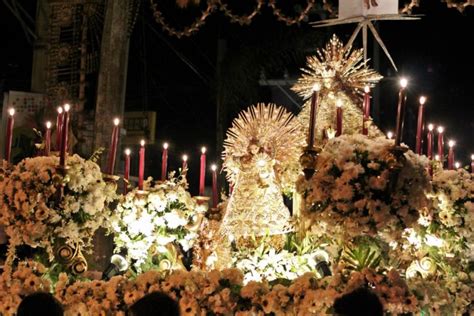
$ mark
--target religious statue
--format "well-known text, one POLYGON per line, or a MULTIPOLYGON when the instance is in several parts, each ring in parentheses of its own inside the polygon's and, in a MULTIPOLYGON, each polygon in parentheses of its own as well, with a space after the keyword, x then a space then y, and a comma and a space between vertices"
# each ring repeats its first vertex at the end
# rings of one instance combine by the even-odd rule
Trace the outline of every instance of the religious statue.
MULTIPOLYGON (((361 133, 363 121, 362 96, 366 87, 371 88, 383 77, 369 67, 364 60, 363 49, 355 50, 344 47, 341 41, 334 35, 324 49, 317 51, 317 56, 308 56, 307 67, 302 69, 303 74, 292 89, 307 101, 298 115, 300 121, 305 131, 309 129, 310 99, 316 84, 320 87, 319 96, 319 104, 316 110, 316 124, 315 143, 320 144, 327 138, 336 127, 336 108, 337 104, 341 105, 344 113, 342 118, 343 134, 352 134, 361 133)), ((366 123, 369 130, 368 136, 382 136, 376 125, 370 124, 370 118, 366 123)))
POLYGON ((241 113, 227 133, 227 138, 224 143, 224 168, 233 189, 227 204, 221 227, 221 234, 240 245, 249 246, 248 242, 252 239, 268 236, 281 248, 284 234, 292 230, 290 219, 290 213, 283 201, 283 191, 291 191, 300 170, 298 160, 305 142, 301 127, 293 115, 284 109, 273 104, 268 105, 258 104, 241 113))

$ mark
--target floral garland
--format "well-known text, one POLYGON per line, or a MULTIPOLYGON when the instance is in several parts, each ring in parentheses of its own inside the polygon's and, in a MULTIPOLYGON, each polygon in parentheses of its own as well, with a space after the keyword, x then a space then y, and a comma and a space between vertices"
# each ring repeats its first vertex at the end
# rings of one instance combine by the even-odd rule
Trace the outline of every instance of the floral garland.
POLYGON ((249 25, 252 21, 255 16, 260 12, 265 2, 264 0, 256 0, 257 3, 255 8, 252 12, 248 14, 243 16, 239 16, 235 14, 234 15, 230 9, 229 10, 227 4, 223 3, 222 0, 216 0, 216 2, 219 7, 220 11, 222 11, 226 16, 230 18, 230 22, 233 23, 237 23, 241 25, 249 25))
POLYGON ((7 262, 11 264, 15 257, 16 247, 20 245, 27 245, 34 248, 40 247, 45 249, 51 262, 54 258, 54 248, 64 241, 67 245, 85 247, 89 246, 95 231, 105 223, 111 212, 106 206, 115 199, 115 185, 104 181, 99 166, 92 161, 84 159, 76 155, 67 158, 67 167, 65 177, 58 172, 59 158, 54 156, 29 158, 23 160, 8 171, 0 180, 0 223, 5 225, 5 231, 9 239, 9 246, 7 262), (58 189, 63 186, 62 197, 58 189))
POLYGON ((292 18, 289 17, 282 14, 281 10, 277 8, 276 4, 276 0, 269 0, 269 7, 273 8, 273 13, 277 18, 280 21, 285 22, 287 26, 298 24, 306 18, 308 17, 310 11, 313 7, 316 1, 314 0, 309 0, 305 9, 301 11, 300 15, 298 17, 292 18))
POLYGON ((133 260, 133 267, 138 272, 149 269, 160 265, 159 261, 153 264, 153 260, 162 258, 153 258, 157 256, 164 256, 168 259, 161 264, 161 268, 166 269, 178 262, 172 262, 175 257, 171 244, 182 246, 183 251, 191 250, 198 233, 193 229, 202 213, 201 209, 185 189, 187 185, 184 179, 180 180, 174 178, 165 182, 160 182, 149 188, 146 192, 135 190, 128 193, 118 205, 114 214, 110 220, 116 246, 116 252, 127 250, 126 258, 129 262, 133 260))
MULTIPOLYGON (((139 275, 135 280, 124 276, 116 276, 107 281, 100 280, 88 281, 72 281, 62 272, 54 289, 55 296, 65 307, 65 314, 98 315, 125 315, 125 311, 135 302, 148 293, 156 291, 164 292, 178 301, 182 315, 207 315, 211 314, 230 315, 258 315, 263 314, 288 315, 321 315, 329 312, 337 298, 360 287, 369 287, 380 299, 386 312, 396 314, 419 311, 419 303, 417 299, 397 273, 393 270, 385 273, 377 273, 368 269, 346 275, 337 270, 335 275, 319 279, 312 273, 308 273, 290 282, 284 283, 250 282, 244 285, 242 273, 236 269, 228 269, 220 271, 215 270, 208 272, 194 271, 190 272, 179 270, 167 275, 155 270, 151 270, 139 275)), ((45 268, 33 263, 21 263, 18 270, 14 272, 12 281, 13 287, 9 288, 3 275, 0 279, 0 288, 4 290, 0 295, 0 312, 4 315, 13 315, 23 296, 39 290, 48 291, 50 287, 48 281, 40 278, 45 268)))
POLYGON ((390 151, 393 146, 393 142, 382 137, 370 139, 361 135, 346 135, 329 140, 318 157, 316 165, 317 173, 308 181, 301 177, 297 185, 305 200, 303 215, 310 225, 319 225, 320 233, 348 240, 356 236, 365 234, 374 235, 381 233, 389 233, 385 236, 395 241, 404 228, 412 226, 418 219, 420 209, 428 206, 428 200, 425 194, 430 188, 428 175, 426 171, 427 161, 408 150, 404 155, 405 162, 398 174, 396 185, 392 190, 389 183, 395 183, 391 171, 396 161, 390 151))

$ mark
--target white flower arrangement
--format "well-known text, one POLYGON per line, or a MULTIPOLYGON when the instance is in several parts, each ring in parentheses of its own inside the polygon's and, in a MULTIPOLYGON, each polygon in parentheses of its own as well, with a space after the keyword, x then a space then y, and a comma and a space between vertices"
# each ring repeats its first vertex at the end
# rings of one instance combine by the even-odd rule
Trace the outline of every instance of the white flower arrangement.
POLYGON ((374 235, 382 233, 396 239, 398 234, 406 227, 411 227, 418 219, 420 210, 428 205, 428 200, 425 193, 430 189, 429 177, 426 171, 427 160, 408 150, 404 155, 405 162, 399 171, 395 188, 391 191, 389 182, 393 181, 391 169, 396 161, 390 151, 393 146, 393 141, 382 137, 373 139, 360 135, 344 135, 329 140, 322 150, 317 160, 316 172, 310 180, 306 181, 302 177, 298 184, 299 191, 304 197, 303 217, 312 224, 319 225, 320 233, 346 240, 356 236, 365 234, 374 235))
POLYGON ((13 167, 0 178, 0 224, 5 225, 5 231, 9 239, 8 261, 12 262, 15 256, 15 247, 21 245, 27 245, 35 248, 39 247, 45 249, 51 262, 54 258, 54 248, 57 242, 65 242, 70 245, 89 246, 95 231, 109 219, 110 211, 106 206, 116 198, 115 185, 104 181, 99 166, 94 162, 74 155, 67 158, 67 168, 64 176, 58 172, 59 158, 54 156, 29 158, 23 160, 13 167), (59 195, 59 189, 63 185, 63 194, 59 195))
POLYGON ((126 195, 118 205, 114 214, 111 219, 111 226, 116 246, 116 252, 126 250, 126 257, 128 261, 132 260, 135 271, 139 272, 150 265, 156 267, 152 263, 154 255, 169 255, 171 244, 180 245, 185 252, 191 249, 198 233, 191 227, 202 213, 201 209, 186 190, 186 184, 184 180, 172 179, 165 182, 159 182, 145 191, 133 190, 126 195))

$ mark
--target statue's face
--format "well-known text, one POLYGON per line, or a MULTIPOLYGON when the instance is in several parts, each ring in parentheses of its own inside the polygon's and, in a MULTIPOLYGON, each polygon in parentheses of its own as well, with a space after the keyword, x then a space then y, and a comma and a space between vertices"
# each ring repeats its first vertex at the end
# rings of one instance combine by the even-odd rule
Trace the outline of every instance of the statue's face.
POLYGON ((251 144, 250 146, 249 144, 249 151, 252 155, 256 155, 259 151, 259 147, 255 144, 251 144))

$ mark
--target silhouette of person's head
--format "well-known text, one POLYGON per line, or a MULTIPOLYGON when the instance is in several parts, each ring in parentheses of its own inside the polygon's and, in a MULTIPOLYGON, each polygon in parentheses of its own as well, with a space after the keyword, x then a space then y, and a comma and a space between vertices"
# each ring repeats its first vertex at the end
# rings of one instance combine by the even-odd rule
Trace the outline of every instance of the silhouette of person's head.
POLYGON ((167 295, 163 293, 157 292, 153 292, 146 295, 134 303, 129 309, 128 315, 131 316, 172 316, 179 316, 180 314, 179 307, 176 301, 167 295))
POLYGON ((38 292, 31 294, 23 299, 20 304, 17 311, 17 316, 61 316, 64 314, 62 306, 58 300, 51 294, 46 292, 38 292))
POLYGON ((363 287, 346 294, 336 300, 334 304, 334 311, 336 315, 343 316, 383 316, 383 307, 377 295, 368 289, 363 287))

